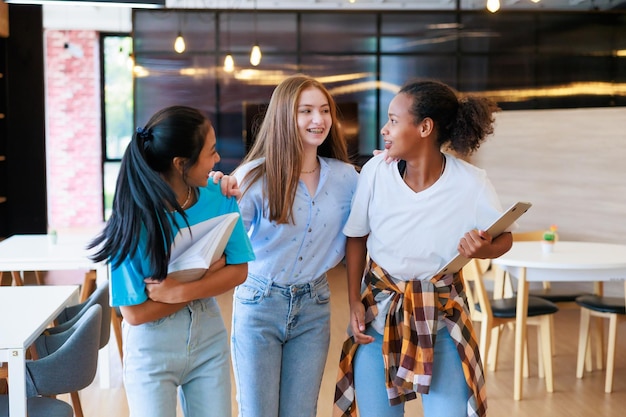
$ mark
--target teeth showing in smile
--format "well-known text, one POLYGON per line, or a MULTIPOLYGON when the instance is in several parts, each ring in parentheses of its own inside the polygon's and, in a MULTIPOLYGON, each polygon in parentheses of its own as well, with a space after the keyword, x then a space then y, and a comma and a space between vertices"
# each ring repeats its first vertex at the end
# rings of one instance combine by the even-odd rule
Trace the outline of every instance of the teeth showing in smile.
POLYGON ((309 129, 308 131, 315 134, 320 134, 324 132, 324 129, 318 128, 312 128, 314 129, 309 129))

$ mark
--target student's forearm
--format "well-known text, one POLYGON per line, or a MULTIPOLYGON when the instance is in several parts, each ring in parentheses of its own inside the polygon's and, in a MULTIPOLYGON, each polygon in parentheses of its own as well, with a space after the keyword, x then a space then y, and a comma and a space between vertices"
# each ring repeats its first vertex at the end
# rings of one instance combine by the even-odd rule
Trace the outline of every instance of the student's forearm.
POLYGON ((356 303, 360 302, 361 294, 361 283, 363 272, 365 268, 367 251, 366 246, 367 236, 362 237, 348 237, 346 244, 346 261, 348 284, 348 295, 350 304, 356 303))
POLYGON ((238 285, 244 282, 247 276, 248 267, 247 263, 240 264, 228 265, 214 272, 208 271, 201 279, 180 285, 173 289, 173 293, 168 301, 177 302, 188 302, 197 299, 216 296, 228 291, 238 285))
POLYGON ((157 302, 150 299, 141 304, 130 306, 121 306, 120 309, 125 320, 132 325, 137 325, 153 321, 167 316, 176 312, 186 305, 186 303, 181 303, 169 304, 157 302))

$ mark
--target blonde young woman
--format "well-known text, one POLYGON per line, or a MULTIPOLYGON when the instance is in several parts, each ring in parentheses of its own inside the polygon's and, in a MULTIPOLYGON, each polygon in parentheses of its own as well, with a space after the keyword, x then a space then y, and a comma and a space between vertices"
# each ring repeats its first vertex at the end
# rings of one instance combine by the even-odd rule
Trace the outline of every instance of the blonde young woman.
POLYGON ((335 102, 323 85, 311 77, 299 74, 287 78, 278 85, 274 91, 253 147, 234 175, 241 187, 240 211, 257 259, 250 263, 246 281, 235 289, 232 325, 231 347, 240 417, 315 417, 320 386, 328 351, 330 336, 329 288, 325 273, 344 258, 346 238, 341 231, 348 217, 351 199, 357 183, 357 171, 348 161, 345 142, 338 125, 335 102))

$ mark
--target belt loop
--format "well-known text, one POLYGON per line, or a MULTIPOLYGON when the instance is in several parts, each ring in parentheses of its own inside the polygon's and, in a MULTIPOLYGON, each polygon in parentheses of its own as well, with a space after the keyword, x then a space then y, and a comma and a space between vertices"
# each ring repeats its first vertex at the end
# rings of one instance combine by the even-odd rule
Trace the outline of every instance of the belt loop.
POLYGON ((274 281, 274 280, 272 277, 265 282, 266 287, 265 285, 264 295, 265 297, 269 297, 271 295, 271 291, 274 281))

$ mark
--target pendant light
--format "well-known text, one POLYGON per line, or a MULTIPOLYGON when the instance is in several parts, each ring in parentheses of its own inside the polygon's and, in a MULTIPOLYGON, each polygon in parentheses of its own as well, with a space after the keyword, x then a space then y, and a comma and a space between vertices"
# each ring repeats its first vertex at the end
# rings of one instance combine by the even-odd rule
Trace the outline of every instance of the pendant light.
POLYGON ((177 53, 181 54, 185 51, 186 47, 185 41, 182 34, 181 12, 177 12, 178 14, 178 18, 179 28, 177 36, 174 43, 174 49, 177 53))
POLYGON ((255 42, 252 48, 250 56, 250 64, 254 66, 258 66, 260 64, 262 56, 261 50, 257 40, 257 17, 256 4, 256 0, 255 0, 254 5, 254 26, 255 42))
POLYGON ((493 13, 497 12, 500 8, 500 1, 498 0, 487 0, 487 2, 486 6, 487 10, 493 13))
POLYGON ((226 24, 227 46, 227 53, 223 65, 223 70, 228 73, 232 73, 234 70, 234 60, 230 50, 230 25, 229 23, 230 19, 230 15, 226 15, 226 24))

